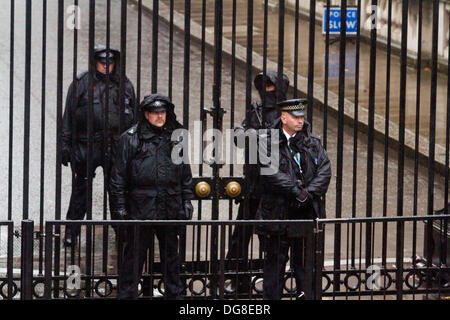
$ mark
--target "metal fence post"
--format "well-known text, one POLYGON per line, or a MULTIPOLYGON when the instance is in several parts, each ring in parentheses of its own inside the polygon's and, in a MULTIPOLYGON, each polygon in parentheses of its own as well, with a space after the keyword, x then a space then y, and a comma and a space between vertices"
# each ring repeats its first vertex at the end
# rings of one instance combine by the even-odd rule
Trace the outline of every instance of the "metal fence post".
POLYGON ((33 267, 33 243, 34 221, 30 220, 23 220, 22 223, 21 262, 21 300, 31 300, 32 298, 33 267))
POLYGON ((324 253, 323 247, 324 239, 324 225, 316 220, 314 228, 314 241, 315 245, 314 258, 314 264, 313 295, 314 300, 322 300, 322 272, 324 253))

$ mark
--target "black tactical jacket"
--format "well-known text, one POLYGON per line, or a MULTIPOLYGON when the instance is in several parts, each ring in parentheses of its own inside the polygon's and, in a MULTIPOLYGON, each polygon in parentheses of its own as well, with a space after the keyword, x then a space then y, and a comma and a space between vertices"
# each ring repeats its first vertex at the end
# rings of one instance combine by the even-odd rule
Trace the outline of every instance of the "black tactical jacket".
MULTIPOLYGON (((280 117, 280 113, 277 107, 276 100, 276 91, 269 93, 259 90, 259 92, 262 102, 265 94, 266 104, 265 108, 262 103, 252 103, 251 107, 246 114, 246 116, 241 125, 235 128, 234 133, 239 140, 239 137, 250 133, 250 130, 266 129, 273 126, 276 121, 280 117)), ((247 189, 251 196, 258 197, 260 196, 262 192, 259 181, 259 173, 257 165, 246 165, 246 173, 247 189)), ((281 101, 285 100, 287 91, 289 87, 289 79, 283 74, 281 93, 281 101)), ((273 84, 278 85, 278 73, 271 71, 267 71, 266 76, 273 84)), ((259 73, 255 79, 255 86, 258 88, 256 84, 258 79, 263 73, 259 73)))
POLYGON ((174 142, 170 140, 174 125, 166 123, 162 134, 154 129, 145 118, 121 136, 117 150, 111 175, 110 186, 111 201, 112 205, 111 212, 115 214, 127 213, 127 219, 138 220, 146 220, 183 219, 184 215, 183 206, 183 201, 193 199, 191 169, 189 164, 174 164, 171 158, 172 148, 181 141, 174 142))
MULTIPOLYGON (((326 216, 323 197, 327 191, 331 178, 331 165, 326 152, 321 143, 320 137, 311 134, 309 123, 305 121, 302 131, 296 134, 291 143, 290 147, 293 152, 290 151, 286 138, 281 129, 281 120, 274 127, 279 130, 279 170, 275 173, 268 175, 261 175, 260 180, 263 186, 263 192, 257 214, 257 219, 268 220, 311 219, 318 217, 323 218, 326 216), (297 180, 300 180, 308 192, 312 195, 313 199, 307 206, 298 209, 295 195, 298 187, 297 180), (298 152, 301 154, 301 172, 292 155, 298 152)), ((287 233, 288 236, 293 237, 300 236, 301 232, 295 226, 277 225, 265 225, 257 227, 257 232, 261 234, 282 234, 287 233)))
MULTIPOLYGON (((115 53, 116 60, 114 70, 109 76, 109 97, 108 114, 106 101, 107 97, 107 82, 106 75, 102 75, 97 70, 93 75, 93 108, 92 123, 94 142, 99 142, 103 141, 104 133, 105 128, 107 136, 117 140, 124 131, 128 129, 135 123, 136 113, 136 101, 134 89, 130 80, 125 77, 124 82, 125 86, 124 93, 124 107, 121 108, 119 88, 120 84, 120 78, 119 74, 120 66, 120 52, 116 50, 112 49, 110 50, 115 53), (105 127, 106 120, 105 115, 108 115, 108 121, 109 125, 105 127)), ((87 139, 88 124, 89 92, 89 72, 84 72, 70 85, 67 96, 62 128, 62 146, 63 150, 70 151, 72 146, 72 142, 79 143, 86 143, 87 139)), ((98 53, 106 50, 105 46, 96 46, 95 51, 98 53)))

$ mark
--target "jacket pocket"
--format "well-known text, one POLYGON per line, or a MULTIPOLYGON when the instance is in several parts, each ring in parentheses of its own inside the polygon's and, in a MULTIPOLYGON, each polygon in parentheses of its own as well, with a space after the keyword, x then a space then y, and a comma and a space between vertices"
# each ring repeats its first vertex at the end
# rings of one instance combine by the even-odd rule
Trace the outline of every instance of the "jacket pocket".
POLYGON ((134 192, 130 193, 129 208, 129 213, 133 218, 138 219, 154 219, 155 215, 156 207, 156 190, 147 190, 140 192, 134 192))
POLYGON ((165 203, 167 211, 166 210, 167 217, 166 215, 165 219, 174 220, 183 219, 184 215, 184 211, 182 203, 181 195, 180 194, 176 194, 174 195, 170 195, 166 197, 165 203))

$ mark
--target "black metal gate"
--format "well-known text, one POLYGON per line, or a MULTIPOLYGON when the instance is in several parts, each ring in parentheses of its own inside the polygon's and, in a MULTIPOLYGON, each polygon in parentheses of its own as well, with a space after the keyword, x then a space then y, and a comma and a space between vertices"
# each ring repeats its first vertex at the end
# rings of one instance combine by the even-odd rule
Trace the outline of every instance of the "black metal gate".
MULTIPOLYGON (((87 189, 88 197, 86 221, 74 222, 65 220, 64 212, 69 200, 71 173, 61 165, 61 136, 64 96, 70 83, 83 71, 88 71, 92 85, 94 46, 99 42, 120 47, 122 61, 120 71, 121 103, 123 107, 125 74, 135 83, 137 101, 149 93, 161 92, 168 95, 175 103, 178 116, 193 135, 200 163, 192 165, 196 195, 196 215, 194 221, 181 224, 187 226, 182 234, 183 273, 189 298, 261 298, 263 254, 256 236, 251 239, 248 261, 252 288, 245 294, 226 289, 239 272, 226 258, 234 225, 244 224, 255 225, 256 221, 235 221, 237 204, 248 196, 243 165, 204 159, 209 128, 221 131, 234 128, 243 118, 255 97, 252 82, 256 72, 272 70, 287 74, 292 82, 288 97, 307 97, 313 107, 308 108, 307 120, 321 137, 333 163, 334 175, 327 200, 328 219, 288 223, 303 223, 310 231, 305 252, 308 298, 380 298, 415 299, 437 295, 440 299, 449 293, 449 271, 447 266, 449 158, 449 103, 448 58, 440 42, 439 10, 444 10, 439 1, 340 1, 340 23, 346 26, 347 6, 358 9, 356 35, 350 36, 342 27, 339 35, 332 35, 329 24, 320 32, 321 21, 315 17, 326 8, 325 18, 330 21, 331 1, 306 1, 168 0, 105 1, 83 0, 18 1, 10 0, 8 16, 2 20, 9 33, 9 77, 9 125, 7 189, 7 217, 0 227, 0 261, 0 295, 5 299, 30 298, 114 297, 122 247, 111 228, 116 222, 109 222, 106 179, 101 184, 88 169, 87 189), (65 227, 72 224, 82 225, 82 233, 76 248, 66 248, 61 245, 65 227), (401 21, 401 38, 393 37, 394 18, 401 21), (401 3, 401 17, 393 17, 392 3, 401 3), (386 22, 384 30, 376 24, 384 13, 386 22), (408 42, 410 32, 416 33, 416 43, 408 42), (417 24, 414 32, 408 28, 408 20, 417 24), (423 21, 423 16, 429 13, 430 21, 423 21)), ((156 246, 150 250, 140 288, 142 296, 157 298, 164 290, 156 246)), ((291 269, 286 271, 285 298, 295 298, 291 269)), ((89 93, 89 103, 93 104, 93 87, 89 93)), ((93 140, 90 135, 87 142, 92 151, 93 140)), ((165 224, 161 222, 139 222, 145 224, 165 224)))

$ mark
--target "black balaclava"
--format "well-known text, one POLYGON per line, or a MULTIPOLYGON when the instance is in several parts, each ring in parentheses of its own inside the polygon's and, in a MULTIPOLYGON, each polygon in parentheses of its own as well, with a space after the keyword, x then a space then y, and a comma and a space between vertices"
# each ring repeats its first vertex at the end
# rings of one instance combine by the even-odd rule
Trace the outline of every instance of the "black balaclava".
POLYGON ((276 108, 277 102, 281 101, 286 100, 286 96, 289 85, 289 80, 287 76, 283 74, 282 77, 280 92, 280 96, 277 100, 277 87, 279 84, 278 77, 278 73, 270 70, 266 72, 266 84, 272 84, 275 86, 275 90, 270 92, 265 92, 266 88, 264 87, 263 74, 262 72, 257 75, 254 80, 254 84, 259 93, 262 102, 264 102, 264 96, 265 98, 265 108, 276 108))
POLYGON ((262 102, 264 102, 264 96, 265 98, 265 107, 268 108, 275 108, 277 104, 277 94, 276 89, 272 91, 266 92, 265 93, 265 88, 264 90, 260 90, 259 93, 262 102))

